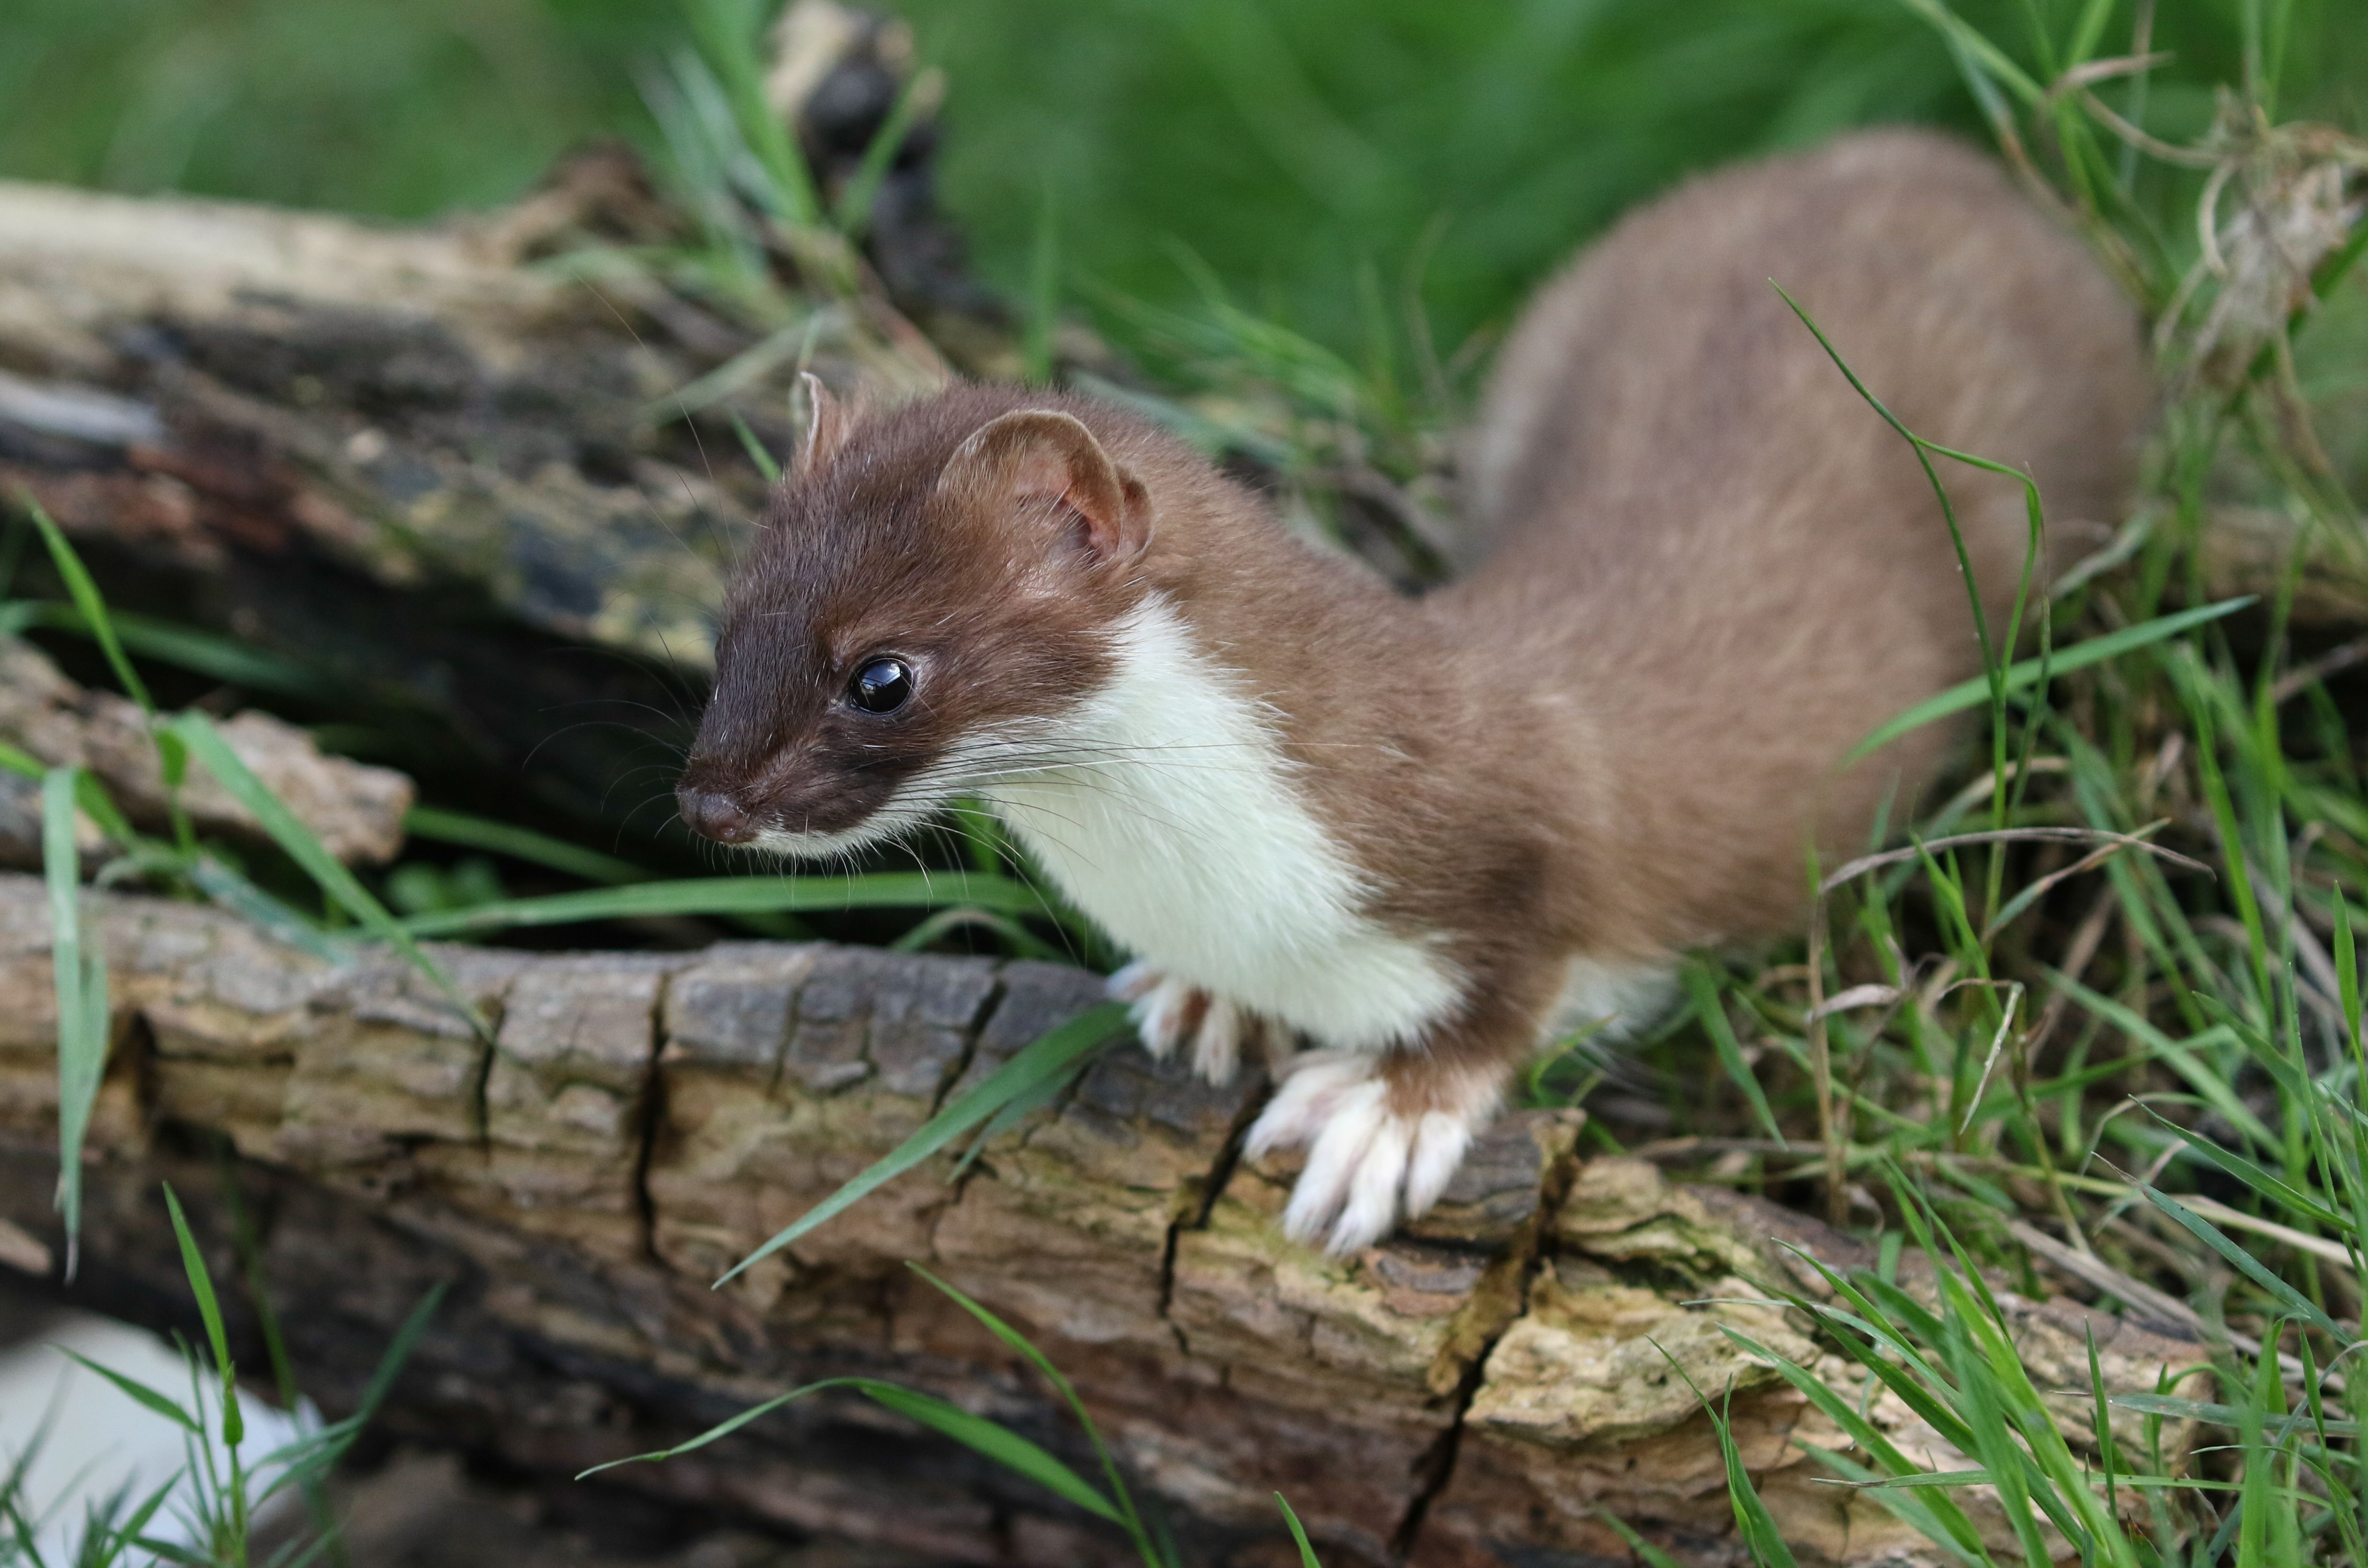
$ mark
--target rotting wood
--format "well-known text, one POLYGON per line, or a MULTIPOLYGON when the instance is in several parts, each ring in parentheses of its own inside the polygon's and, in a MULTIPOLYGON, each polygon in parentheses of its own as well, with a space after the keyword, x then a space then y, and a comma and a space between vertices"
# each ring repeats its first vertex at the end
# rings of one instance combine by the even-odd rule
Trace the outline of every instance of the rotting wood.
MULTIPOLYGON (((154 832, 166 829, 173 798, 165 786, 159 753, 143 713, 131 699, 78 687, 29 643, 0 634, 0 740, 49 766, 89 768, 131 821, 154 832)), ((224 742, 335 857, 348 863, 382 864, 393 859, 404 842, 404 817, 415 796, 411 781, 398 772, 323 754, 302 729, 251 709, 221 724, 224 742)), ((42 863, 40 783, 18 774, 0 771, 0 865, 36 869, 42 863)), ((200 768, 186 779, 177 801, 199 832, 259 840, 263 831, 251 813, 200 768)), ((86 860, 106 847, 95 824, 77 819, 77 840, 86 860)))
POLYGON ((0 180, 0 517, 24 494, 42 504, 90 562, 115 605, 227 635, 280 658, 303 677, 282 706, 372 731, 381 752, 459 798, 497 797, 634 836, 643 794, 617 787, 677 743, 705 675, 723 580, 761 512, 767 483, 740 432, 777 455, 793 451, 801 427, 791 389, 810 367, 855 402, 907 398, 962 373, 1012 378, 1022 371, 1017 338, 956 269, 952 242, 928 206, 928 169, 899 167, 889 229, 916 256, 889 269, 923 295, 928 337, 874 290, 805 290, 788 280, 753 313, 699 291, 650 256, 688 246, 696 228, 658 196, 632 153, 609 147, 573 157, 538 191, 504 211, 422 229, 179 197, 146 199, 0 180))
MULTIPOLYGON (((374 725, 404 750, 515 792, 524 762, 546 740, 529 787, 580 821, 600 820, 604 792, 646 756, 647 741, 591 719, 661 729, 700 668, 723 572, 763 487, 719 408, 698 437, 649 409, 757 337, 639 275, 593 276, 536 265, 543 252, 595 233, 632 239, 666 219, 631 170, 587 159, 563 170, 552 191, 479 223, 412 231, 222 203, 130 198, 0 181, 0 504, 21 489, 40 500, 90 560, 117 605, 222 631, 291 661, 331 693, 339 722, 374 725)), ((871 337, 817 312, 818 363, 831 375, 879 377, 871 337)), ((785 450, 793 428, 774 377, 756 379, 735 403, 761 440, 785 450)))
MULTIPOLYGON (((1055 966, 818 946, 731 944, 692 953, 552 955, 444 947, 436 955, 498 1025, 488 1050, 416 972, 377 957, 333 969, 205 908, 93 892, 86 908, 109 949, 118 1049, 94 1126, 81 1297, 155 1322, 186 1312, 156 1184, 210 1191, 209 1141, 226 1141, 263 1225, 266 1272, 306 1381, 331 1412, 349 1404, 386 1335, 432 1280, 458 1286, 386 1415, 393 1429, 549 1475, 662 1445, 803 1380, 858 1371, 932 1387, 1081 1460, 1078 1441, 1021 1366, 902 1266, 918 1260, 1017 1323, 1072 1377, 1142 1485, 1161 1497, 1194 1562, 1288 1562, 1270 1494, 1287 1493, 1332 1562, 1566 1563, 1624 1559, 1606 1509, 1695 1565, 1739 1562, 1715 1443, 1672 1358, 1704 1389, 1728 1392, 1742 1452, 1805 1563, 1922 1562, 1913 1539, 1862 1494, 1822 1484, 1795 1441, 1846 1445, 1717 1330, 1727 1322, 1848 1384, 1841 1365, 1764 1298, 1769 1282, 1815 1288, 1788 1244, 1843 1267, 1872 1262, 1858 1244, 1763 1201, 1668 1182, 1645 1162, 1577 1157, 1574 1112, 1509 1115, 1487 1135, 1438 1210, 1385 1244, 1337 1263, 1285 1244, 1276 1230, 1290 1166, 1234 1158, 1260 1085, 1212 1089, 1127 1047, 1103 1056, 1054 1110, 996 1141, 959 1183, 939 1159, 717 1291, 722 1269, 913 1131, 937 1104, 1098 996, 1094 977, 1055 966)), ((1083 1518, 860 1403, 823 1399, 678 1461, 612 1471, 595 1483, 964 1563, 1118 1562, 1118 1545, 1083 1518)), ((51 996, 42 892, 34 879, 0 876, 0 1221, 51 1243, 51 996)), ((2091 1329, 2111 1386, 2146 1390, 2203 1350, 2070 1304, 2007 1301, 2041 1385, 2083 1392, 2091 1329)), ((1872 1406, 1897 1443, 1944 1469, 1964 1463, 1888 1397, 1872 1406)), ((218 1278, 233 1272, 217 1205, 199 1204, 218 1278)), ((2009 1552, 2005 1520, 1976 1493, 1972 1510, 2009 1552)))

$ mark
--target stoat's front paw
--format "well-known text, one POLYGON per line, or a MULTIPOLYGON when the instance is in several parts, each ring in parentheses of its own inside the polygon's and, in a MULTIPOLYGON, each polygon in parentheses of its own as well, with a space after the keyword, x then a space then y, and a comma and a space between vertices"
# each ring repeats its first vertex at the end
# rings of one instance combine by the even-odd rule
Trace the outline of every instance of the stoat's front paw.
POLYGON ((1131 1003, 1130 1016, 1144 1046, 1154 1058, 1164 1060, 1180 1044, 1189 1042, 1193 1071, 1211 1084, 1221 1085, 1230 1081, 1237 1071, 1243 1049, 1258 1026, 1254 1017, 1232 1003, 1172 976, 1140 960, 1110 975, 1108 985, 1111 996, 1131 1003))
POLYGON ((1246 1149, 1253 1158, 1283 1147, 1306 1147, 1310 1152, 1282 1220, 1286 1235, 1305 1245, 1320 1243, 1335 1256, 1353 1252, 1383 1237, 1404 1218, 1418 1217, 1434 1204, 1459 1166, 1476 1131, 1492 1119, 1498 1096, 1495 1084, 1468 1082, 1420 1058, 1391 1060, 1362 1052, 1318 1051, 1302 1056, 1249 1132, 1246 1149))

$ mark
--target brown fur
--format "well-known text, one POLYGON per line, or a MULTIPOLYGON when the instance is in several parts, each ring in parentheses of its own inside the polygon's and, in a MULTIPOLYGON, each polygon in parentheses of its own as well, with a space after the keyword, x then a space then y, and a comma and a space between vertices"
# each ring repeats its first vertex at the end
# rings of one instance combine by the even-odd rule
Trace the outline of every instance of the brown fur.
MULTIPOLYGON (((1508 338, 1474 451, 1480 565, 1419 604, 1283 535, 1259 500, 1132 415, 1068 396, 973 386, 832 432, 777 510, 727 608, 716 695, 686 783, 728 792, 784 822, 842 826, 933 763, 962 727, 1076 701, 1107 674, 1108 628, 1146 591, 1172 597, 1203 649, 1272 708, 1302 790, 1376 890, 1372 915, 1407 935, 1431 936, 1469 981, 1463 1011, 1387 1067, 1399 1109, 1446 1103, 1475 1078, 1500 1082, 1531 1049, 1569 958, 1650 962, 1687 946, 1782 930, 1802 914, 1811 832, 1832 852, 1861 846, 1887 790, 1907 803, 1939 767, 1950 736, 1931 726, 1846 774, 1839 759, 1882 721, 1979 668, 1972 619, 1945 528, 1911 451, 1856 395, 1768 283, 1783 282, 1879 397, 1924 437, 2031 469, 2059 540, 2075 519, 2112 519, 2124 500, 2151 392, 2135 317, 2079 248, 2018 198, 1990 161, 1934 135, 1884 131, 1701 179, 1624 222, 1542 293, 1508 338), (1068 415, 1094 437, 1046 483, 1043 461, 949 476, 957 450, 992 419, 1021 409, 1068 415), (829 710, 851 664, 890 645, 933 674, 928 710, 882 724, 829 710), (1099 543, 1114 493, 1142 508, 1148 543, 1116 551, 1099 543)), ((1959 466, 1945 472, 1992 618, 2011 600, 2025 540, 2019 486, 1959 466)))

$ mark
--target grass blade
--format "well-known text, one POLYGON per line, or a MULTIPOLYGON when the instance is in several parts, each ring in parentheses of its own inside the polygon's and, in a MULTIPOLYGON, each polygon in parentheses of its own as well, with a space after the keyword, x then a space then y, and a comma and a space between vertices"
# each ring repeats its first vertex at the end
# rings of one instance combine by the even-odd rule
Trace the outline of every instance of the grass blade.
POLYGON ((278 940, 331 964, 349 961, 353 955, 351 947, 327 936, 313 922, 211 855, 203 854, 182 869, 192 883, 219 907, 237 915, 278 940))
MULTIPOLYGON (((1947 1499, 1946 1487, 1957 1483, 1955 1477, 1933 1477, 1920 1474, 1886 1478, 1857 1464, 1842 1454, 1803 1441, 1801 1449, 1833 1471, 1839 1478, 1866 1492, 1877 1504, 1966 1568, 1995 1568, 1995 1562, 1977 1541, 1970 1553, 1949 1536, 1950 1528, 1933 1505, 1938 1503, 1955 1512, 1955 1505, 1947 1499)), ((1955 1472, 1965 1476, 1987 1476, 1985 1471, 1955 1472)))
POLYGON ((1040 200, 1030 256, 1021 345, 1024 380, 1030 385, 1050 385, 1053 375, 1060 306, 1060 245, 1059 211, 1055 188, 1048 173, 1040 200))
POLYGON ((139 1538, 173 1493, 185 1472, 176 1471, 150 1493, 120 1525, 108 1525, 95 1554, 101 1564, 119 1560, 124 1548, 139 1538))
POLYGON ((58 1175, 55 1204, 63 1220, 67 1241, 66 1277, 71 1280, 77 1269, 83 1149, 105 1072, 110 1041, 110 1012, 103 949, 93 943, 86 949, 80 915, 80 861, 74 831, 80 769, 57 767, 44 777, 42 795, 43 858, 51 934, 51 962, 57 1021, 58 1124, 58 1175))
POLYGON ((2106 1511, 2109 1517, 2118 1515, 2116 1475, 2116 1442, 2110 1421, 2110 1403, 2102 1375, 2092 1326, 2085 1334, 2091 1392, 2094 1443, 2102 1471, 2106 1495, 2106 1511))
MULTIPOLYGON (((2242 1408, 2236 1426, 2243 1457, 2236 1561, 2237 1568, 2270 1568, 2273 1560, 2266 1553, 2266 1541, 2272 1516, 2289 1512, 2275 1506, 2272 1494, 2275 1473, 2264 1431, 2265 1418, 2283 1393, 2275 1357, 2264 1356, 2256 1366, 2252 1397, 2242 1408)), ((2285 1325, 2278 1322, 2264 1335, 2264 1344, 2276 1345, 2285 1325)), ((2298 1556, 2282 1555, 2273 1561, 2280 1565, 2301 1561, 2298 1556)))
POLYGON ((1043 895, 1018 879, 962 872, 895 872, 847 877, 707 878, 661 881, 490 903, 463 909, 428 912, 400 922, 401 929, 415 937, 475 935, 500 930, 660 915, 717 915, 836 911, 868 907, 918 908, 966 904, 1006 915, 1038 914, 1045 909, 1043 895))
POLYGON ((493 852, 594 882, 622 885, 647 881, 649 873, 630 861, 506 822, 433 807, 415 806, 406 812, 403 826, 410 836, 493 852))
MULTIPOLYGON (((141 840, 96 778, 85 771, 78 774, 74 802, 110 841, 124 846, 135 846, 141 840)), ((16 746, 0 742, 0 768, 37 781, 45 780, 51 769, 48 764, 16 746)))
POLYGON ((2230 1263, 2289 1311, 2305 1319, 2339 1344, 2348 1346, 2360 1343, 2359 1336, 2343 1329, 2315 1303, 2270 1271, 2220 1231, 2182 1205, 2149 1185, 2139 1188, 2148 1201, 2230 1263))
POLYGON ((2368 1077, 2368 1056, 2362 1056, 2360 970, 2348 900, 2340 898, 2335 901, 2336 926, 2332 953, 2339 986, 2339 1002, 2346 1030, 2347 1043, 2364 1079, 2368 1077))
POLYGON ((923 1424, 1022 1475, 1061 1497, 1111 1523, 1123 1525, 1127 1522, 1114 1505, 1067 1465, 1033 1442, 989 1420, 964 1411, 943 1399, 900 1386, 864 1380, 855 1385, 871 1400, 923 1424))
POLYGON ((1003 1342, 1027 1358, 1059 1392, 1087 1434, 1122 1515, 1121 1518, 1148 1562, 1154 1557, 1146 1533, 1113 1458, 1094 1420, 1069 1381, 1030 1341, 978 1302, 918 1265, 909 1263, 907 1267, 952 1301, 1003 1342))
MULTIPOLYGON (((1273 1496, 1285 1519, 1298 1551, 1302 1568, 1322 1568, 1304 1527, 1283 1494, 1278 1491, 1273 1496)), ((1653 1550, 1640 1541, 1634 1541, 1643 1553, 1653 1553, 1653 1550)), ((1653 1555, 1646 1555, 1648 1564, 1653 1562, 1653 1555)))
POLYGON ((2342 1215, 2261 1166, 2167 1119, 2148 1107, 2152 1119, 2165 1131, 2186 1144, 2192 1153, 2284 1208, 2340 1234, 2349 1224, 2342 1215))
POLYGON ((490 1038, 490 1026, 476 1007, 406 930, 236 755, 204 714, 193 710, 177 716, 169 728, 233 798, 252 814, 274 841, 332 898, 370 932, 391 946, 448 996, 482 1038, 490 1038))
POLYGON ((731 416, 735 435, 745 452, 763 478, 768 489, 780 485, 783 476, 780 463, 764 446, 738 412, 734 410, 731 416))
POLYGON ((156 708, 138 673, 131 665, 97 585, 61 529, 29 493, 19 490, 19 499, 31 517, 75 608, 96 640, 126 694, 154 721, 156 708))
POLYGON ((892 951, 919 952, 960 928, 985 929, 1008 945, 1013 955, 1053 962, 1076 961, 1060 948, 1034 935, 1011 917, 973 908, 955 906, 937 911, 887 945, 892 951))
POLYGON ((922 113, 944 95, 944 75, 933 67, 915 74, 898 93, 888 114, 868 143, 856 170, 842 188, 835 217, 836 225, 847 235, 859 236, 868 226, 877 193, 922 113))
MULTIPOLYGON (((1740 1330, 1722 1324, 1721 1333, 1750 1353, 1768 1362, 1895 1478, 1923 1473, 1881 1430, 1812 1372, 1780 1356, 1740 1330)), ((1886 1508, 1965 1562, 1991 1561, 1976 1530, 1953 1501, 1943 1496, 1932 1499, 1881 1499, 1886 1508)))
POLYGON ((1645 1540, 1623 1520, 1607 1509, 1599 1508, 1596 1516, 1622 1538, 1637 1559, 1648 1568, 1680 1568, 1675 1559, 1645 1540))
MULTIPOLYGON (((2058 648, 2046 657, 2027 659, 2009 665, 2003 673, 2005 690, 2009 694, 2035 685, 2044 666, 2053 677, 2175 637, 2256 603, 2255 596, 2244 596, 2165 616, 2058 648)), ((1847 762, 1857 762, 1914 729, 1987 702, 1992 693, 1987 677, 1977 677, 1950 688, 1909 709, 1874 731, 1848 755, 1847 762)))
POLYGON ((2042 86, 2010 59, 1994 42, 1952 12, 1941 0, 1900 0, 1905 8, 1927 20, 1954 46, 2027 104, 2037 104, 2044 97, 2042 86))
POLYGON ((241 1278, 273 1372, 274 1387, 282 1409, 292 1411, 299 1407, 303 1395, 268 1289, 262 1246, 238 1183, 234 1150, 227 1139, 217 1139, 213 1153, 218 1187, 231 1228, 233 1248, 241 1278))
POLYGON ((1761 1568, 1797 1568, 1797 1562, 1758 1493, 1741 1460, 1725 1411, 1712 1405, 1685 1368, 1657 1340, 1647 1339, 1685 1383, 1711 1422, 1720 1449, 1737 1530, 1753 1560, 1761 1568))
POLYGON ((1686 964, 1683 978, 1691 1003, 1713 1041, 1723 1066, 1748 1101, 1762 1126, 1780 1146, 1789 1146, 1750 1065, 1746 1062, 1724 1008, 1717 984, 1706 966, 1698 961, 1686 964))
POLYGON ((186 1275, 195 1299, 222 1382, 223 1404, 222 1436, 225 1446, 234 1448, 243 1440, 244 1428, 237 1392, 235 1370, 229 1351, 223 1320, 209 1272, 171 1185, 164 1185, 165 1197, 186 1275))
POLYGON ((808 1383, 747 1409, 677 1446, 604 1463, 578 1473, 577 1480, 625 1464, 663 1461, 710 1445, 782 1407, 823 1392, 851 1389, 1011 1469, 1090 1513, 1115 1524, 1123 1522, 1112 1504, 1058 1459, 1027 1438, 933 1395, 865 1377, 842 1377, 808 1383))
POLYGON ((575 1474, 578 1481, 626 1464, 660 1462, 705 1447, 730 1435, 780 1408, 824 1391, 860 1386, 863 1380, 849 1378, 835 1378, 803 1385, 744 1410, 692 1437, 666 1449, 649 1451, 594 1466, 575 1474))
POLYGON ((23 625, 90 636, 105 648, 107 640, 97 629, 107 627, 120 648, 222 682, 255 691, 316 699, 337 695, 328 681, 302 666, 233 640, 167 620, 108 607, 105 619, 97 622, 74 604, 34 601, 12 606, 23 625))
POLYGON ((819 222, 821 210, 810 172, 797 145, 766 100, 757 51, 757 15, 745 0, 684 0, 683 10, 702 58, 717 78, 742 136, 765 175, 780 217, 791 225, 810 228, 819 222))
POLYGON ((146 1385, 101 1365, 75 1351, 62 1348, 61 1352, 87 1369, 99 1375, 142 1406, 193 1433, 202 1432, 199 1422, 171 1398, 146 1385))
POLYGON ((719 1287, 757 1262, 791 1244, 890 1180, 923 1163, 969 1129, 987 1120, 1004 1105, 1064 1074, 1074 1072, 1127 1026, 1127 1008, 1115 1001, 1096 1007, 1033 1041, 955 1102, 944 1108, 902 1144, 766 1242, 716 1281, 719 1287))
POLYGON ((2225 1073, 2217 1071, 2208 1056, 2209 1047, 2232 1038, 2235 1031, 2226 1025, 2217 1025, 2186 1040, 2173 1040, 2138 1014, 2057 972, 2051 976, 2062 992, 2080 1007, 2114 1026, 2147 1047, 2152 1058, 2184 1079, 2201 1100, 2229 1120, 2230 1124, 2264 1147, 2276 1147, 2279 1143, 2261 1119, 2238 1096, 2225 1073))
POLYGON ((426 1331, 448 1290, 447 1282, 439 1282, 428 1290, 410 1312, 384 1349, 359 1402, 350 1415, 319 1430, 303 1436, 268 1455, 256 1468, 263 1471, 283 1463, 287 1466, 262 1494, 266 1499, 288 1485, 318 1480, 342 1458, 381 1407, 426 1331))

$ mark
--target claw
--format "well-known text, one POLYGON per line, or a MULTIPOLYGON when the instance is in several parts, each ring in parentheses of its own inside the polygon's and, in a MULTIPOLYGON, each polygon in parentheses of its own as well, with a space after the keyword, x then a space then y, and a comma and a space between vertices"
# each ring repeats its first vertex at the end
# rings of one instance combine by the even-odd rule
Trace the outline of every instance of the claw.
POLYGON ((1165 1060, 1181 1043, 1190 1042, 1194 1073, 1214 1085, 1228 1083, 1238 1070, 1242 1044, 1250 1032, 1251 1021, 1237 1006, 1138 960, 1110 975, 1106 987, 1112 997, 1129 1002, 1131 1017, 1145 1049, 1155 1059, 1165 1060))
POLYGON ((1492 1117, 1497 1097, 1492 1085, 1483 1093, 1463 1095, 1458 1107, 1414 1113, 1394 1108, 1381 1058, 1356 1052, 1315 1051, 1304 1056, 1251 1129, 1246 1150, 1253 1158, 1282 1147, 1304 1146, 1310 1152, 1284 1214, 1283 1228, 1290 1239, 1341 1256, 1381 1240, 1404 1218, 1417 1217, 1435 1204, 1465 1154, 1475 1131, 1492 1117))
POLYGON ((1110 975, 1105 982, 1105 992, 1113 999, 1132 1002, 1143 996, 1162 980, 1162 972, 1145 961, 1138 960, 1126 964, 1110 975))
POLYGON ((1244 1015, 1233 1003, 1211 997, 1194 1041, 1193 1062, 1195 1073, 1213 1086, 1229 1083, 1238 1069, 1242 1040, 1246 1030, 1244 1015))

